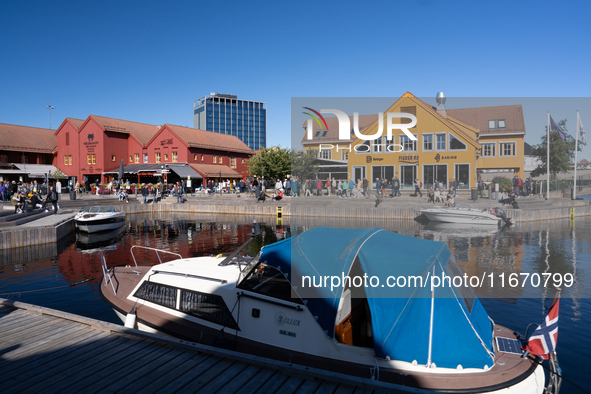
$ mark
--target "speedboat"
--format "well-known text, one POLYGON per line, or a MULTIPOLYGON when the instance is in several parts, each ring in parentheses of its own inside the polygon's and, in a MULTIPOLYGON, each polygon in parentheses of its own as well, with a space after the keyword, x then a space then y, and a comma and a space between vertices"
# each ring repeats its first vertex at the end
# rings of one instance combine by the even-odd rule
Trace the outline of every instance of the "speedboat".
POLYGON ((239 256, 247 242, 229 256, 184 258, 175 253, 154 249, 158 257, 153 266, 137 266, 135 251, 149 248, 134 246, 131 251, 135 267, 108 267, 101 257, 104 276, 100 286, 100 294, 128 327, 168 334, 182 339, 300 365, 386 382, 394 388, 404 386, 450 393, 543 393, 545 373, 536 360, 524 356, 518 346, 500 348, 499 342, 520 343, 514 331, 496 324, 489 317, 471 287, 433 286, 432 278, 463 276, 446 243, 405 236, 380 229, 345 229, 317 227, 285 240, 265 246, 256 257, 239 256), (162 263, 162 254, 174 254, 176 259, 162 263))
POLYGON ((125 224, 125 213, 116 209, 112 206, 87 206, 81 208, 74 218, 77 230, 89 233, 102 232, 117 229, 125 224))
POLYGON ((504 224, 511 225, 512 221, 508 218, 503 210, 499 208, 486 209, 482 210, 474 208, 457 205, 453 207, 439 208, 420 208, 419 212, 431 221, 461 224, 492 225, 499 225, 504 224))

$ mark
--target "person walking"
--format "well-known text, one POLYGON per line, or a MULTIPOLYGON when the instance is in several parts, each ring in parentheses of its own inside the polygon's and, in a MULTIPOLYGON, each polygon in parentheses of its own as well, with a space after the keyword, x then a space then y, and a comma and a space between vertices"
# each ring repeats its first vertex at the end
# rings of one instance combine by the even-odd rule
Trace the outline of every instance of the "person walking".
POLYGON ((152 186, 153 203, 157 203, 158 201, 158 184, 152 186))
MULTIPOLYGON (((328 193, 327 193, 329 197, 331 194, 331 185, 332 185, 330 177, 328 177, 325 185, 328 193)), ((333 184, 334 182, 334 177, 333 179, 333 184)))
MULTIPOLYGON (((353 192, 355 188, 355 183, 353 179, 350 179, 349 183, 349 187, 348 187, 350 195, 350 197, 353 197, 353 192)), ((346 180, 345 181, 346 183, 346 180)))
POLYGON ((399 197, 401 196, 400 191, 400 182, 397 176, 398 175, 395 175, 392 180, 392 193, 393 197, 399 197))
MULTIPOLYGON (((482 179, 481 179, 478 184, 478 190, 480 199, 481 198, 483 197, 484 184, 482 179)), ((450 190, 452 187, 454 186, 450 186, 450 190)))
POLYGON ((311 196, 311 182, 308 178, 308 181, 307 179, 304 186, 305 190, 305 197, 311 196))
POLYGON ((148 191, 144 184, 142 184, 141 190, 141 194, 143 197, 143 204, 146 204, 147 202, 148 191))
POLYGON ((51 203, 53 205, 54 213, 55 214, 59 213, 58 212, 58 203, 57 205, 58 197, 57 192, 55 191, 53 186, 50 186, 50 189, 42 205, 41 209, 46 211, 47 213, 47 209, 45 207, 47 203, 51 203))
POLYGON ((321 196, 322 194, 322 181, 321 181, 318 179, 316 179, 316 182, 317 196, 321 196))
POLYGON ((421 190, 422 184, 417 177, 416 179, 415 177, 415 184, 414 182, 415 190, 415 197, 419 195, 420 195, 421 198, 423 196, 421 190))
POLYGON ((360 178, 357 183, 357 199, 363 192, 363 180, 360 178))
POLYGON ((365 179, 364 177, 363 182, 363 193, 366 199, 370 197, 369 196, 368 189, 369 183, 366 177, 365 179))
POLYGON ((343 198, 347 198, 347 192, 349 188, 349 185, 346 179, 343 183, 342 181, 342 191, 341 195, 343 198))

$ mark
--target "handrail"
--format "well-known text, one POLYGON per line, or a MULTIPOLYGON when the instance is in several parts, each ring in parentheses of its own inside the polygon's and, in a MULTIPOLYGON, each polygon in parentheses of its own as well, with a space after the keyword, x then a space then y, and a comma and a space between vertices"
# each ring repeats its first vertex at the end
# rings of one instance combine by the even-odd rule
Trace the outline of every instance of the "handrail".
MULTIPOLYGON (((101 264, 103 272, 105 283, 106 286, 107 284, 107 274, 109 270, 108 270, 104 256, 103 252, 101 251, 100 257, 101 261, 101 264)), ((112 287, 114 294, 115 295, 116 295, 116 291, 114 286, 113 283, 111 275, 109 275, 109 281, 112 287)))
POLYGON ((157 256, 159 260, 159 263, 162 264, 162 261, 159 255, 159 252, 170 254, 177 256, 181 259, 183 259, 183 258, 180 254, 161 249, 154 248, 143 246, 137 245, 135 245, 131 247, 130 251, 136 267, 138 267, 133 251, 134 248, 139 248, 143 249, 156 251, 157 256))

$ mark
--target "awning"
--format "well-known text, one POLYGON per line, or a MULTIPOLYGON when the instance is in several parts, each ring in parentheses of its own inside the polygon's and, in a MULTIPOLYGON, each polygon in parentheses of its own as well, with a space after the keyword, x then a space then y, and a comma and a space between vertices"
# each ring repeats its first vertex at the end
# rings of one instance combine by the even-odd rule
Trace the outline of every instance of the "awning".
POLYGON ((205 177, 212 178, 220 178, 220 174, 222 178, 244 178, 241 174, 227 166, 222 165, 206 164, 190 164, 190 168, 191 167, 205 177))
MULTIPOLYGON (((150 173, 157 176, 161 176, 161 172, 166 169, 175 173, 181 178, 186 178, 189 176, 193 179, 202 179, 202 176, 197 172, 187 163, 154 163, 150 164, 130 164, 124 167, 124 174, 135 174, 150 173)), ((120 169, 115 169, 107 172, 103 172, 103 174, 118 174, 120 169)))
MULTIPOLYGON (((55 166, 47 164, 35 164, 19 163, 15 163, 14 166, 15 166, 24 173, 33 178, 45 178, 46 174, 51 178, 53 178, 53 174, 58 170, 55 166)), ((61 179, 68 178, 68 176, 64 174, 61 179)), ((10 173, 15 173, 14 171, 10 173)))
POLYGON ((180 178, 186 178, 190 177, 193 179, 202 179, 203 177, 198 173, 189 165, 175 166, 170 166, 169 164, 168 168, 172 171, 176 173, 180 178))

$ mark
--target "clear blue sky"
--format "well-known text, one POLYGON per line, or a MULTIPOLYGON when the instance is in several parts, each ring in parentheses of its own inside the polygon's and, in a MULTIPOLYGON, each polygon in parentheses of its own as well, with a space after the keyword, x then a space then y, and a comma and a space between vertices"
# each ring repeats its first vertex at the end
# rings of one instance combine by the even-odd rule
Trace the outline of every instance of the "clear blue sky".
MULTIPOLYGON (((48 128, 48 104, 53 105, 52 128, 56 128, 65 117, 84 118, 92 114, 153 124, 171 123, 193 127, 192 102, 209 92, 231 93, 245 99, 268 102, 268 145, 290 146, 290 97, 398 97, 408 90, 420 97, 433 97, 439 91, 445 91, 449 103, 452 97, 587 97, 591 91, 590 3, 586 1, 489 2, 457 1, 312 2, 230 1, 100 1, 2 1, 0 5, 0 122, 48 128)), ((569 131, 574 135, 575 111, 580 109, 583 122, 591 131, 591 107, 579 108, 552 116, 557 119, 569 118, 569 131)), ((542 118, 541 129, 527 129, 526 142, 537 144, 546 120, 542 118)), ((591 143, 579 157, 591 159, 591 143)))

